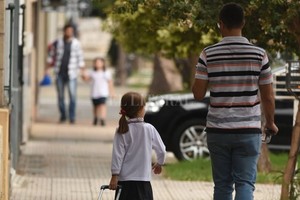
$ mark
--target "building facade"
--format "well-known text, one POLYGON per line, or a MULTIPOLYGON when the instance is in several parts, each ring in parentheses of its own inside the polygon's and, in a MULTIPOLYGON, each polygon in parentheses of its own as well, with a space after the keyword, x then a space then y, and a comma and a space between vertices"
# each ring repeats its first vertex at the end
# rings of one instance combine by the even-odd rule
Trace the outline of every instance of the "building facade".
POLYGON ((51 40, 57 37, 58 29, 64 22, 64 14, 53 12, 46 12, 41 8, 44 1, 38 0, 0 0, 0 200, 9 200, 10 182, 17 167, 20 151, 20 146, 28 140, 31 126, 36 117, 38 101, 38 91, 39 83, 43 76, 46 61, 47 45, 51 40))

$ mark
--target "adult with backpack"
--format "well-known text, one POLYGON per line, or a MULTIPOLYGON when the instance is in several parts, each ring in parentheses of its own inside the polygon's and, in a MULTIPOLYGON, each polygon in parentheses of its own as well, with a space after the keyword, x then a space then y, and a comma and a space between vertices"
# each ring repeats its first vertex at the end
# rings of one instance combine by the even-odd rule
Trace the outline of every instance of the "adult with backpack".
POLYGON ((78 39, 74 38, 74 29, 72 25, 68 24, 63 27, 63 37, 58 39, 54 41, 49 49, 48 55, 47 62, 46 74, 49 74, 49 68, 54 67, 55 76, 56 80, 56 86, 58 97, 58 105, 60 113, 60 117, 59 122, 62 123, 66 121, 67 119, 64 96, 65 87, 69 88, 68 89, 69 99, 69 110, 68 115, 70 123, 73 124, 75 123, 76 115, 76 102, 77 82, 77 78, 80 71, 83 75, 84 66, 85 66, 81 45, 78 39))

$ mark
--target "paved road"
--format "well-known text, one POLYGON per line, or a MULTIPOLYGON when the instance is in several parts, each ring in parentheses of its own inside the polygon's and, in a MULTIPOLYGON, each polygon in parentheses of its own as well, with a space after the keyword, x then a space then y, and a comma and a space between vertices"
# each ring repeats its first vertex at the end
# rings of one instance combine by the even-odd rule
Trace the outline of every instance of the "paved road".
MULTIPOLYGON (((129 89, 123 88, 117 88, 117 98, 108 102, 109 108, 108 122, 106 127, 95 127, 91 125, 92 120, 91 105, 88 95, 89 91, 88 86, 80 83, 78 93, 78 116, 76 125, 62 124, 57 124, 58 116, 55 93, 53 87, 41 88, 41 94, 39 102, 38 118, 37 122, 33 124, 29 141, 21 147, 22 154, 19 161, 19 167, 16 174, 12 177, 12 191, 11 200, 88 200, 97 199, 100 185, 107 184, 110 178, 110 167, 112 143, 114 131, 117 125, 119 106, 119 97, 129 89)), ((164 178, 163 175, 153 176, 152 182, 155 200, 208 200, 212 199, 213 183, 207 182, 174 181, 164 178)), ((280 186, 276 185, 258 185, 255 194, 255 200, 274 200, 279 199, 280 186)), ((176 162, 172 154, 168 154, 167 163, 176 162)), ((112 193, 107 191, 104 199, 112 199, 112 193)), ((146 93, 142 89, 140 93, 146 93)))

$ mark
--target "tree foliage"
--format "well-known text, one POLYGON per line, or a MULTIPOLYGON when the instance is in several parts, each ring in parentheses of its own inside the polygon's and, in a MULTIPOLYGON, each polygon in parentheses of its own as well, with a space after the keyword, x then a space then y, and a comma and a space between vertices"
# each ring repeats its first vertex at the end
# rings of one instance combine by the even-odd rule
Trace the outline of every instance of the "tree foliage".
POLYGON ((300 27, 300 2, 296 0, 286 1, 288 0, 252 0, 247 7, 246 10, 248 20, 245 29, 246 36, 258 45, 264 47, 270 52, 278 51, 285 52, 289 54, 295 53, 300 56, 299 48, 300 44, 300 39, 297 43, 297 40, 300 36, 299 25, 300 27))
POLYGON ((115 2, 117 0, 91 0, 92 6, 92 11, 91 16, 99 16, 101 18, 105 19, 107 16, 107 12, 108 14, 111 8, 115 2))
MULTIPOLYGON (((109 13, 110 21, 110 30, 127 51, 145 54, 161 53, 170 57, 179 57, 183 58, 195 54, 199 54, 202 48, 219 40, 220 36, 216 25, 218 21, 218 13, 221 7, 226 3, 231 2, 224 0, 116 0, 112 8, 109 13)), ((254 43, 266 49, 271 52, 280 51, 287 51, 291 53, 295 53, 299 55, 300 33, 300 3, 296 0, 241 0, 235 1, 244 7, 246 16, 246 24, 244 30, 244 35, 254 43)))
MULTIPOLYGON (((201 29, 201 26, 195 25, 196 17, 198 17, 198 11, 200 10, 199 1, 185 0, 140 0, 138 1, 118 0, 114 5, 111 15, 110 14, 112 21, 110 29, 114 34, 119 42, 124 46, 126 50, 146 54, 151 54, 159 52, 167 56, 174 57, 186 57, 193 53, 197 52, 198 53, 203 46, 209 43, 213 40, 216 41, 216 36, 215 32, 208 29, 201 29)), ((202 23, 200 20, 196 23, 202 23)))

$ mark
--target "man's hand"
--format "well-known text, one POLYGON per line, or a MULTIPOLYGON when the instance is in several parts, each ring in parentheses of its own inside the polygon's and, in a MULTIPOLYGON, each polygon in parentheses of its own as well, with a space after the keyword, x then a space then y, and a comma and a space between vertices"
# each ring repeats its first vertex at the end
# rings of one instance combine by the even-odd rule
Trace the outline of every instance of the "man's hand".
POLYGON ((278 128, 274 123, 272 124, 266 124, 264 127, 264 129, 267 129, 271 131, 272 133, 272 134, 276 135, 278 132, 278 128))
POLYGON ((80 69, 81 78, 85 81, 89 81, 89 77, 90 78, 88 74, 86 69, 84 67, 80 69))

